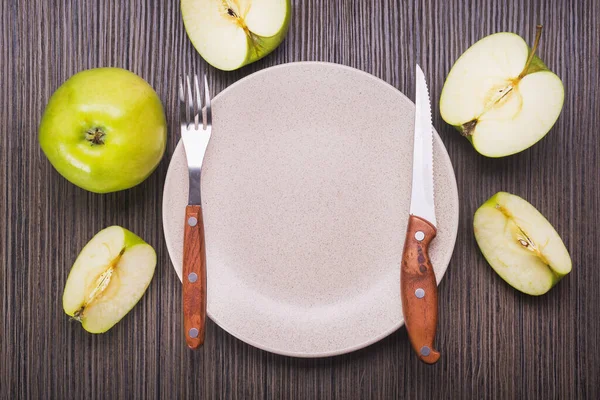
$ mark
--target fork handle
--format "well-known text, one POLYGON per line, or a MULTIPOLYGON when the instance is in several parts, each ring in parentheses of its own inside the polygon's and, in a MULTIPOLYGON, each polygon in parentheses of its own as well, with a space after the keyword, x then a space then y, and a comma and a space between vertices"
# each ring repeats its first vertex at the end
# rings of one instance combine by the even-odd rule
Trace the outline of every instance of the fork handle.
POLYGON ((188 348, 196 349, 203 345, 205 334, 206 306, 207 302, 206 277, 206 261, 204 228, 202 210, 201 205, 187 205, 185 216, 184 241, 183 272, 182 280, 183 284, 183 306, 184 332, 188 348))

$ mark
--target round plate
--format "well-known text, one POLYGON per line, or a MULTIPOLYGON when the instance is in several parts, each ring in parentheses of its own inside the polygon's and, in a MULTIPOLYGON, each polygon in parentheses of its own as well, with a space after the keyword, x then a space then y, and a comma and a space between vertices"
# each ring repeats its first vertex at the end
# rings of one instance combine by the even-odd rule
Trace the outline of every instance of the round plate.
MULTIPOLYGON (((376 342, 399 328, 403 323, 400 295, 400 263, 409 213, 414 119, 415 106, 405 95, 378 78, 355 69, 334 64, 310 62, 280 65, 253 74, 227 88, 213 99, 213 134, 204 159, 201 184, 206 240, 208 295, 207 311, 210 318, 232 335, 252 345, 275 353, 303 357, 329 356, 349 352, 376 342)), ((438 234, 430 249, 432 262, 439 283, 451 258, 458 227, 458 193, 451 162, 439 136, 434 134, 435 185, 438 234)), ((188 188, 188 175, 184 149, 180 141, 173 155, 166 178, 163 202, 163 221, 166 243, 176 272, 181 279, 184 217, 188 188)))

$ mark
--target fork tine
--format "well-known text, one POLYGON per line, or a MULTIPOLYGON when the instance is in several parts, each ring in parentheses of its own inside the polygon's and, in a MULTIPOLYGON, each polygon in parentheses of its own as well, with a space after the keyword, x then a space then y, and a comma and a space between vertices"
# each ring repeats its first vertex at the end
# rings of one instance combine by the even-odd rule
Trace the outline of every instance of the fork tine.
POLYGON ((187 104, 186 111, 187 109, 186 117, 186 121, 188 126, 192 124, 194 119, 194 104, 192 96, 192 90, 191 86, 190 75, 186 75, 187 91, 187 104))
POLYGON ((204 121, 205 126, 208 127, 212 125, 212 121, 211 102, 209 88, 208 82, 206 73, 205 75, 204 73, 204 83, 205 97, 206 117, 204 121))
POLYGON ((179 75, 179 91, 178 89, 180 108, 180 124, 187 124, 186 115, 186 106, 185 95, 184 80, 182 75, 179 75))
POLYGON ((194 86, 195 94, 194 92, 195 101, 197 106, 194 120, 196 129, 198 129, 200 124, 200 117, 202 113, 202 107, 200 91, 198 78, 197 74, 194 74, 194 86))

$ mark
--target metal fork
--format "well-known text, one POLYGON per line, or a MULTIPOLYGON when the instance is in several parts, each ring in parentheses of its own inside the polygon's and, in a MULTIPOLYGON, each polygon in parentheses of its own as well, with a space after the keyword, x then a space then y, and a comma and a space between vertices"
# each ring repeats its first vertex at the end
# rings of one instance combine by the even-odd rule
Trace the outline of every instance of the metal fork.
POLYGON ((182 282, 183 280, 183 303, 184 333, 188 346, 194 350, 204 344, 207 295, 206 286, 206 260, 204 227, 201 203, 201 172, 203 159, 211 136, 212 124, 211 102, 206 74, 204 75, 205 113, 202 112, 200 89, 197 75, 193 74, 194 92, 192 88, 190 76, 180 77, 179 86, 180 114, 180 121, 181 133, 187 160, 189 176, 189 188, 188 203, 185 214, 182 282))

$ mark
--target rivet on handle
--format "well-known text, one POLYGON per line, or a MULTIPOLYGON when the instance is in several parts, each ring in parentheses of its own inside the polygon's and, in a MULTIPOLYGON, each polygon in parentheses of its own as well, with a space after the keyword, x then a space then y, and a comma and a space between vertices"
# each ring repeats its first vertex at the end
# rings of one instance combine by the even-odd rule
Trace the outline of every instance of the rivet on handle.
POLYGON ((420 231, 417 231, 415 234, 415 239, 420 242, 421 241, 425 238, 425 236, 424 232, 420 231))
POLYGON ((431 351, 429 347, 427 346, 423 346, 420 350, 420 354, 423 356, 429 356, 431 351))
POLYGON ((192 227, 196 226, 198 221, 197 220, 195 217, 190 217, 188 220, 188 225, 192 227))
POLYGON ((415 296, 420 299, 424 297, 425 296, 425 292, 424 289, 420 288, 417 288, 415 292, 415 296))
POLYGON ((192 338, 197 338, 199 334, 199 330, 196 328, 191 328, 189 331, 189 336, 192 338))
POLYGON ((188 275, 188 281, 192 283, 195 283, 197 281, 198 277, 199 276, 195 273, 193 272, 188 275))

